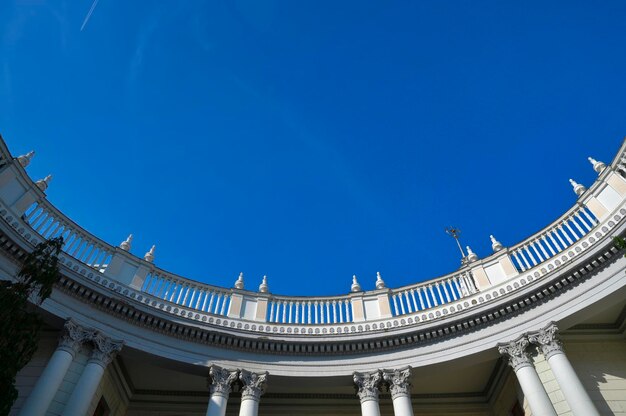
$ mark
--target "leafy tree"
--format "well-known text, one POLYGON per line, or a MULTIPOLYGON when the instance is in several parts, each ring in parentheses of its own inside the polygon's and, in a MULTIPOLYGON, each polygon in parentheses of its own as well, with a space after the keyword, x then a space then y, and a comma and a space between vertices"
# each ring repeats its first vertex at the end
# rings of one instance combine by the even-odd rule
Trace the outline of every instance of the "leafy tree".
POLYGON ((58 256, 63 245, 63 237, 58 237, 43 242, 37 245, 33 251, 27 255, 17 276, 15 282, 5 281, 0 281, 0 415, 7 415, 16 399, 18 394, 14 384, 16 375, 31 359, 38 346, 42 319, 32 308, 31 303, 40 304, 51 295, 53 286, 59 279, 58 256))
POLYGON ((626 239, 625 239, 621 237, 613 237, 613 240, 617 248, 621 250, 626 249, 626 239))

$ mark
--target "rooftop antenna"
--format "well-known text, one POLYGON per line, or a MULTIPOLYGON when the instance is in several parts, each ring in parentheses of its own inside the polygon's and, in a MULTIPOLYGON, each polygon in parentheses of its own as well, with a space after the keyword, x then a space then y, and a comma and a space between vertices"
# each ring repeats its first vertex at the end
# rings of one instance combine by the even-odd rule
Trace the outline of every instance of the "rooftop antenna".
POLYGON ((459 241, 459 237, 461 233, 461 231, 458 227, 449 226, 445 228, 445 232, 449 235, 454 238, 462 256, 462 258, 461 262, 464 264, 466 260, 466 257, 461 245, 459 241))

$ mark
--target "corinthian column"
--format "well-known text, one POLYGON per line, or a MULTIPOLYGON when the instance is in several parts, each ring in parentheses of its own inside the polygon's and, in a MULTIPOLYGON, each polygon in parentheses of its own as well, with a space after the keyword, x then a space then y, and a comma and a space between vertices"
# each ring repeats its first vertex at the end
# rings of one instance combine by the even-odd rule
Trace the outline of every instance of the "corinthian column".
POLYGON ((91 356, 86 365, 63 411, 63 416, 85 416, 86 413, 96 391, 107 366, 121 349, 123 345, 123 341, 114 341, 100 333, 96 333, 91 340, 94 346, 91 356))
POLYGON ((243 384, 239 416, 258 416, 258 410, 260 397, 264 392, 266 382, 268 374, 267 372, 259 374, 250 372, 245 370, 240 370, 239 378, 243 384))
POLYGON ((86 329, 70 319, 65 323, 59 344, 21 409, 19 415, 22 416, 41 416, 45 414, 48 408, 64 378, 70 365, 86 339, 90 338, 93 332, 86 329))
POLYGON ((539 347, 544 355, 549 365, 574 416, 598 416, 599 414, 592 402, 586 390, 583 386, 563 350, 562 344, 558 338, 558 328, 555 323, 551 323, 544 329, 528 334, 529 341, 539 347))
POLYGON ((410 393, 411 387, 410 376, 411 378, 411 368, 409 367, 397 370, 384 370, 382 374, 384 381, 386 382, 392 398, 394 413, 395 416, 413 416, 410 393))
POLYGON ((214 365, 212 365, 209 370, 210 388, 210 395, 209 404, 207 409, 206 416, 224 416, 226 412, 227 403, 231 389, 232 382, 236 380, 238 376, 238 371, 230 371, 214 365))
POLYGON ((379 401, 379 389, 382 377, 380 372, 378 371, 371 373, 361 373, 355 372, 353 375, 353 380, 357 388, 357 393, 360 399, 362 416, 380 416, 379 401))
POLYGON ((555 416, 557 415, 538 375, 526 351, 529 344, 528 339, 523 336, 509 343, 498 344, 498 350, 500 354, 507 357, 509 364, 513 369, 517 377, 519 383, 529 403, 533 416, 555 416))

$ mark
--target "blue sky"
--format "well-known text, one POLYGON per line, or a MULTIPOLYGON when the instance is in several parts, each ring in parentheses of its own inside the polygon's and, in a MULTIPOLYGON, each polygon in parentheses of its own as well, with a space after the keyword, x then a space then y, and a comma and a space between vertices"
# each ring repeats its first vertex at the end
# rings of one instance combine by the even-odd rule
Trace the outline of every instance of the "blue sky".
POLYGON ((458 248, 442 230, 449 224, 462 228, 462 241, 482 257, 491 253, 489 234, 494 234, 505 245, 513 245, 546 225, 576 202, 568 178, 590 185, 596 176, 586 159, 587 155, 609 162, 626 134, 626 2, 400 1, 394 2, 264 1, 99 1, 81 32, 92 1, 4 1, 0 5, 0 131, 14 155, 37 150, 28 172, 36 179, 53 173, 48 199, 75 221, 113 245, 134 233, 133 252, 141 256, 154 242, 157 265, 186 277, 230 287, 243 270, 247 288, 256 288, 266 273, 273 293, 306 295, 347 293, 354 273, 365 289, 373 288, 377 270, 393 288, 453 271, 459 264, 458 248))

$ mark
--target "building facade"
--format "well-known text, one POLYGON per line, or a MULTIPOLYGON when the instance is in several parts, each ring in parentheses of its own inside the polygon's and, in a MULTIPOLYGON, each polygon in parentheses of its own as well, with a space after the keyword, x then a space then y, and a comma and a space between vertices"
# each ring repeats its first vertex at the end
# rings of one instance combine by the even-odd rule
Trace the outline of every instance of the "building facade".
POLYGON ((505 247, 492 236, 493 254, 480 260, 471 250, 459 271, 436 279, 394 289, 388 288, 379 274, 374 291, 363 291, 355 277, 349 294, 331 297, 289 297, 272 294, 265 279, 258 288, 247 288, 241 275, 232 288, 217 287, 180 277, 155 266, 153 249, 141 257, 132 254, 132 237, 115 247, 87 232, 48 202, 45 193, 51 177, 33 182, 26 171, 33 154, 13 158, 4 141, 0 139, 0 278, 10 280, 18 273, 21 259, 44 239, 63 235, 65 244, 60 259, 62 276, 50 297, 38 308, 47 323, 36 356, 16 377, 20 395, 12 410, 13 415, 123 416, 164 415, 396 415, 536 415, 626 415, 626 257, 615 246, 613 237, 626 235, 626 144, 622 145, 610 165, 590 159, 599 177, 587 188, 571 180, 576 199, 572 208, 546 227, 515 246, 505 247))

